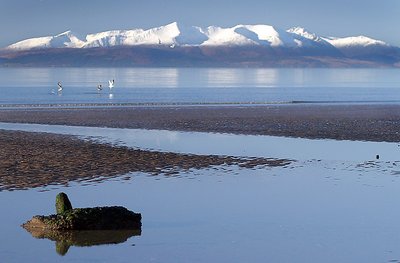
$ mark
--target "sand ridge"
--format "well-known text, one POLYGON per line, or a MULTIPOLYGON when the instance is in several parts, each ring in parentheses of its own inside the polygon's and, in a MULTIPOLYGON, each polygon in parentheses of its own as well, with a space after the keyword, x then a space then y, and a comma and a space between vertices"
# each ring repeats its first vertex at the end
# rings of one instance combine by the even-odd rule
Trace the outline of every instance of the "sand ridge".
POLYGON ((158 175, 173 176, 177 175, 182 171, 207 168, 218 165, 235 165, 245 168, 253 168, 259 166, 285 166, 289 164, 290 160, 264 158, 245 158, 225 156, 181 154, 168 152, 149 151, 101 143, 88 139, 83 140, 74 136, 42 133, 0 130, 0 190, 18 190, 51 185, 62 185, 67 186, 71 181, 97 183, 110 178, 117 177, 132 172, 141 172, 151 175, 158 175))
POLYGON ((377 141, 400 142, 400 105, 380 105, 376 104, 364 105, 347 105, 335 104, 331 105, 309 104, 294 104, 290 105, 224 106, 219 105, 213 106, 185 106, 141 107, 107 107, 64 109, 53 108, 41 109, 0 109, 0 122, 9 122, 34 123, 104 127, 154 129, 190 131, 217 132, 241 134, 271 135, 308 138, 377 141))

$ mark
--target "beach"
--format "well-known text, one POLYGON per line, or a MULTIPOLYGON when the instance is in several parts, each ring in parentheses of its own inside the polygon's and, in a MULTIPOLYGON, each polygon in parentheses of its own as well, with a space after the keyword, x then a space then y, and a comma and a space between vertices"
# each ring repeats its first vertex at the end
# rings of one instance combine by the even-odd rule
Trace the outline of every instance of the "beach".
MULTIPOLYGON (((359 152, 351 141, 316 140, 324 147, 318 156, 309 155, 315 141, 299 139, 288 140, 304 142, 301 147, 288 143, 257 144, 255 148, 278 148, 285 154, 253 158, 248 157, 254 144, 247 144, 248 140, 237 140, 228 146, 242 145, 244 155, 213 155, 221 143, 206 143, 198 138, 205 134, 192 133, 193 145, 202 143, 209 150, 205 153, 190 154, 172 150, 150 150, 157 147, 137 148, 133 142, 129 147, 102 139, 100 134, 67 135, 39 132, 0 130, 0 189, 3 214, 3 251, 21 247, 33 247, 39 252, 34 255, 16 252, 6 258, 22 262, 43 256, 57 262, 59 256, 54 250, 56 244, 50 240, 38 240, 21 231, 19 225, 36 214, 50 214, 54 209, 54 197, 61 191, 69 194, 75 207, 121 205, 144 214, 142 236, 135 236, 118 245, 86 248, 72 246, 65 258, 81 257, 83 262, 89 257, 95 261, 123 261, 127 257, 146 262, 154 255, 161 263, 167 257, 178 258, 181 263, 202 254, 201 262, 213 262, 216 258, 225 261, 265 261, 300 261, 336 262, 351 261, 398 262, 399 254, 396 246, 399 242, 398 210, 394 208, 399 195, 400 174, 396 143, 389 144, 394 150, 389 152, 377 150, 376 145, 387 145, 381 141, 398 142, 399 105, 293 105, 246 105, 240 106, 214 105, 114 107, 103 105, 81 108, 54 107, 44 108, 1 108, 0 122, 52 124, 95 127, 91 129, 75 127, 79 130, 102 130, 97 127, 121 128, 114 134, 134 137, 132 131, 124 132, 123 128, 158 129, 185 131, 220 132, 238 134, 237 138, 251 137, 263 142, 265 136, 240 136, 245 135, 270 135, 325 139, 365 140, 369 146, 365 155, 359 152), (336 152, 335 158, 327 158, 324 152, 336 152), (379 160, 374 157, 378 154, 382 155, 379 160)), ((181 132, 166 132, 172 135, 172 143, 178 143, 181 132)), ((217 140, 227 135, 211 134, 217 140)), ((112 129, 103 129, 103 134, 112 133, 112 129)), ((154 131, 142 131, 150 137, 154 131)), ((59 126, 53 131, 60 131, 65 127, 59 126)))
MULTIPOLYGON (((400 106, 394 105, 332 105, 328 106, 312 105, 280 105, 278 106, 251 106, 241 107, 237 106, 135 107, 68 108, 18 109, 4 109, 0 111, 0 122, 31 123, 123 128, 158 129, 264 135, 285 136, 309 138, 398 142, 400 138, 398 130, 400 119, 400 106)), ((1 152, 0 167, 0 190, 24 189, 49 185, 67 185, 72 181, 100 181, 131 172, 143 172, 154 175, 173 175, 183 170, 207 168, 216 165, 238 165, 249 168, 261 165, 274 166, 283 166, 289 164, 291 160, 259 158, 250 161, 235 157, 206 155, 195 155, 141 150, 101 143, 89 139, 85 140, 72 136, 43 133, 34 133, 15 131, 0 131, 1 152)))
POLYGON ((141 262, 400 262, 400 213, 396 203, 400 198, 400 134, 400 76, 397 69, 312 68, 117 68, 96 66, 73 68, 8 67, 1 70, 0 123, 0 222, 0 255, 3 262, 126 262, 133 259, 141 262), (60 242, 48 237, 32 235, 20 226, 35 215, 47 215, 55 213, 54 200, 61 191, 67 194, 74 208, 120 206, 143 215, 141 235, 106 245, 90 242, 90 236, 84 233, 86 247, 74 243, 61 258, 58 248, 70 241, 67 232, 61 235, 67 239, 60 242), (115 88, 108 89, 108 80, 115 79, 115 88), (63 92, 57 93, 57 82, 62 82, 63 92), (102 84, 103 90, 96 88, 102 84))
POLYGON ((62 107, 38 108, 20 108, 14 109, 5 107, 0 112, 0 122, 33 123, 101 127, 174 130, 210 132, 297 137, 315 139, 325 139, 399 142, 400 138, 398 127, 400 127, 400 105, 359 104, 288 104, 286 105, 253 105, 236 106, 216 105, 162 106, 112 107, 102 106, 87 108, 72 108, 62 107))
POLYGON ((0 130, 0 184, 0 190, 20 190, 51 185, 68 186, 70 182, 84 182, 97 183, 118 176, 125 175, 132 172, 142 172, 154 176, 158 175, 171 176, 179 174, 179 172, 206 168, 219 165, 229 166, 234 165, 245 168, 268 166, 272 167, 285 166, 291 163, 290 160, 262 158, 244 158, 225 156, 183 154, 135 149, 107 144, 88 139, 83 140, 75 136, 31 132, 11 131, 0 130))
MULTIPOLYGON (((62 108, 22 109, 4 109, 0 111, 0 122, 31 123, 122 128, 156 129, 244 134, 284 136, 307 138, 399 142, 400 138, 398 130, 400 122, 400 106, 394 105, 331 105, 327 106, 311 105, 270 105, 266 106, 199 106, 131 107, 62 108)), ((183 170, 207 168, 213 165, 240 165, 250 168, 260 165, 283 166, 289 164, 289 160, 259 158, 250 162, 236 157, 205 155, 193 155, 142 150, 110 145, 88 140, 82 140, 72 136, 43 133, 34 133, 14 131, 0 131, 1 146, 0 170, 1 190, 23 189, 54 184, 68 185, 70 181, 101 180, 132 172, 143 172, 155 175, 173 175, 183 170)))

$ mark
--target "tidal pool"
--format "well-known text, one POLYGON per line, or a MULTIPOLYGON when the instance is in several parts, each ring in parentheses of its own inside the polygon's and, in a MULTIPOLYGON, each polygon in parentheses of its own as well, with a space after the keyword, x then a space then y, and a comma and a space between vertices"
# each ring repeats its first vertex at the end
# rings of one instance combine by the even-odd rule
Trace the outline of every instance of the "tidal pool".
POLYGON ((265 157, 302 160, 318 159, 322 160, 349 161, 363 162, 373 160, 379 155, 381 161, 390 161, 395 160, 400 152, 400 148, 398 143, 351 141, 325 140, 317 140, 257 135, 245 135, 199 132, 188 132, 161 130, 129 129, 74 126, 34 124, 0 123, 0 129, 64 134, 75 135, 86 138, 96 139, 103 142, 132 147, 152 150, 211 155, 249 156, 256 157, 265 157))
POLYGON ((186 262, 400 262, 400 211, 397 204, 400 199, 400 175, 397 144, 324 140, 310 140, 261 136, 247 136, 235 135, 79 127, 7 124, 1 123, 0 129, 12 129, 70 134, 128 146, 167 151, 248 156, 281 157, 295 159, 295 163, 285 167, 267 167, 251 169, 221 166, 198 170, 182 171, 175 177, 153 176, 143 173, 132 173, 100 183, 92 182, 71 183, 70 187, 52 186, 21 191, 0 191, 0 245, 0 257, 3 262, 186 262), (36 238, 19 226, 34 215, 54 213, 54 200, 57 193, 63 191, 68 194, 74 207, 121 205, 143 214, 141 235, 132 235, 123 243, 86 246, 72 244, 63 256, 56 252, 56 244, 53 240, 36 238), (375 154, 380 154, 381 158, 375 161, 375 154))

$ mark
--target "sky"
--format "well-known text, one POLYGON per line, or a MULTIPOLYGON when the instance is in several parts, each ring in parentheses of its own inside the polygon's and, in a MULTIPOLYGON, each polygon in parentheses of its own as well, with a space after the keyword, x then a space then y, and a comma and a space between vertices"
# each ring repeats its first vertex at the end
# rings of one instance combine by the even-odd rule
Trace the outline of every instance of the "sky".
POLYGON ((82 35, 116 29, 128 29, 141 28, 146 29, 167 24, 175 21, 184 25, 204 26, 214 25, 224 27, 230 27, 240 24, 266 24, 285 29, 296 26, 300 26, 317 35, 342 37, 363 35, 382 40, 393 45, 400 46, 400 0, 309 0, 303 1, 297 0, 200 0, 57 0, 0 0, 0 48, 21 40, 34 37, 55 35, 70 30, 82 35))

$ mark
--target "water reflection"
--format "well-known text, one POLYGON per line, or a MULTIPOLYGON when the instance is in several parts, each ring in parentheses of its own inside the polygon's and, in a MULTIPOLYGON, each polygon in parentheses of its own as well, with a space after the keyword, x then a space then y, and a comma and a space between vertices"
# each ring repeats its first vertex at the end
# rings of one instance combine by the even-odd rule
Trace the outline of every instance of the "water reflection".
POLYGON ((258 69, 254 70, 254 78, 253 78, 255 81, 259 86, 268 87, 273 87, 278 85, 279 81, 279 71, 276 69, 258 69))
POLYGON ((397 143, 352 141, 323 140, 255 135, 245 135, 199 132, 185 132, 161 130, 129 129, 72 126, 33 124, 0 123, 0 129, 36 132, 43 132, 74 135, 116 145, 145 149, 155 151, 172 152, 202 155, 213 155, 259 157, 300 160, 307 160, 318 159, 337 161, 351 161, 362 162, 374 160, 377 153, 381 155, 380 162, 397 161, 399 148, 397 143))
POLYGON ((38 228, 26 228, 27 231, 34 237, 38 239, 48 239, 55 242, 56 252, 62 256, 66 255, 68 251, 71 246, 82 247, 86 247, 102 245, 117 244, 124 243, 130 238, 134 236, 141 236, 141 229, 133 230, 99 230, 77 231, 54 231, 46 230, 38 228))
POLYGON ((378 86, 385 87, 398 87, 399 77, 396 70, 388 69, 270 69, 259 68, 255 69, 220 68, 199 68, 195 69, 179 68, 26 68, 22 69, 4 68, 0 70, 2 81, 0 88, 11 87, 40 87, 53 85, 59 81, 64 81, 66 86, 75 87, 93 87, 102 82, 106 83, 110 79, 115 79, 118 87, 243 87, 264 87, 270 85, 300 87, 374 87, 378 86))
POLYGON ((225 68, 221 69, 209 69, 205 72, 206 74, 207 84, 208 82, 211 86, 220 87, 230 87, 235 86, 239 84, 241 79, 240 73, 244 73, 243 72, 238 70, 239 69, 228 69, 225 68))
POLYGON ((180 86, 178 82, 179 77, 180 69, 176 68, 167 68, 163 69, 153 68, 148 68, 144 69, 142 68, 136 69, 129 68, 125 69, 121 69, 117 72, 119 73, 118 77, 125 82, 126 87, 157 87, 172 88, 180 86))
POLYGON ((222 69, 204 69, 205 81, 203 86, 214 87, 270 87, 277 86, 280 80, 281 81, 278 69, 238 69, 224 68, 222 69))
POLYGON ((17 69, 0 69, 0 91, 2 95, 0 99, 0 104, 69 104, 102 103, 109 104, 111 99, 113 103, 245 103, 260 103, 300 101, 315 102, 383 102, 398 103, 400 99, 398 90, 399 76, 395 70, 363 69, 252 69, 218 68, 71 68, 39 68, 17 69), (109 79, 115 79, 116 83, 115 90, 108 96, 99 97, 96 88, 100 83, 106 86, 109 79), (62 96, 56 96, 50 93, 58 81, 62 81, 65 88, 62 96))

